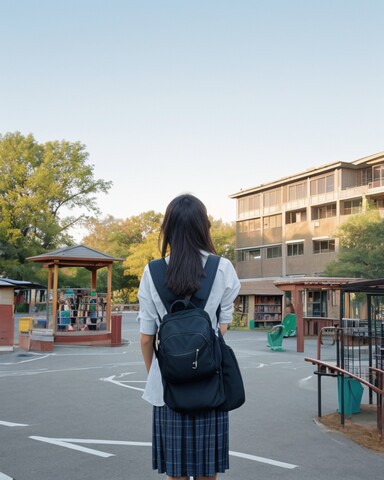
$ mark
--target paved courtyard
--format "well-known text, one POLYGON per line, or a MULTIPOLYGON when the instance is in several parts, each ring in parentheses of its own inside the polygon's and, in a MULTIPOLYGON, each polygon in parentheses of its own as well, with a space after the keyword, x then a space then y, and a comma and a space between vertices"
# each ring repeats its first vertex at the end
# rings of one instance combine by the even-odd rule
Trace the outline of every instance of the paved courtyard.
MULTIPOLYGON (((11 352, 0 352, 0 480, 80 480, 165 479, 151 470, 151 407, 141 399, 146 376, 140 352, 138 329, 134 314, 124 315, 123 328, 124 346, 114 348, 94 347, 55 347, 54 353, 42 354, 21 351, 17 347, 11 352)), ((230 330, 225 337, 237 354, 246 386, 247 400, 244 406, 230 414, 230 470, 219 478, 233 480, 276 479, 325 480, 342 479, 381 478, 384 470, 384 456, 363 448, 337 433, 326 429, 316 422, 317 408, 317 378, 313 373, 314 367, 303 360, 305 356, 316 357, 316 339, 305 340, 305 353, 296 353, 296 338, 283 339, 284 352, 271 352, 266 345, 266 333, 257 331, 236 331, 230 330)), ((323 415, 337 410, 337 389, 335 379, 323 379, 323 415)), ((321 358, 328 360, 334 360, 334 346, 324 346, 321 358)))

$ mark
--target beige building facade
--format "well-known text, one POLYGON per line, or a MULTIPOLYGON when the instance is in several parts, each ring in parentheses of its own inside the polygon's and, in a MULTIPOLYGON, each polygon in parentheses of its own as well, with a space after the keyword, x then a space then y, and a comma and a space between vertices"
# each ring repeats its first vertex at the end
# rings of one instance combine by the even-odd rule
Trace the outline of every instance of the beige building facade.
MULTIPOLYGON (((368 203, 384 212, 384 152, 350 162, 334 162, 233 194, 231 198, 236 199, 236 268, 242 283, 240 308, 256 321, 277 323, 282 319, 289 296, 282 297, 282 293, 274 286, 274 281, 283 278, 306 276, 321 277, 327 264, 336 258, 338 251, 337 228, 352 215, 361 212, 368 203)), ((328 293, 320 291, 308 292, 307 302, 309 315, 327 316, 330 306, 328 293)))

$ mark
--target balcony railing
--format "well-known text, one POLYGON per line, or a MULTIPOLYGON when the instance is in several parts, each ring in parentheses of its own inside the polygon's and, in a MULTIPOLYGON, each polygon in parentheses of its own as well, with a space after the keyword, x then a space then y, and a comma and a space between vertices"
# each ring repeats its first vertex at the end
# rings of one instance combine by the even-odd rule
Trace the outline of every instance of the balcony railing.
POLYGON ((315 205, 319 204, 328 203, 336 200, 336 193, 334 192, 329 192, 325 193, 316 195, 312 195, 310 198, 310 205, 315 205))
POLYGON ((362 185, 358 186, 348 187, 346 188, 341 190, 339 194, 339 198, 341 199, 345 199, 354 198, 361 196, 366 193, 367 193, 368 189, 368 185, 362 185))
POLYGON ((379 179, 381 180, 376 180, 372 182, 371 181, 368 185, 369 190, 374 189, 384 189, 384 179, 379 179))

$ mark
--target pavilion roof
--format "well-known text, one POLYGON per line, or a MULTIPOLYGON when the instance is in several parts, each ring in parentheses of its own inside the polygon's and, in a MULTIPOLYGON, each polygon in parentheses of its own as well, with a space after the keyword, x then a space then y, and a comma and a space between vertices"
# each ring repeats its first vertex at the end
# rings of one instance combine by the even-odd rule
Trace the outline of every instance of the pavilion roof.
POLYGON ((75 246, 67 247, 59 249, 36 256, 27 258, 28 261, 43 263, 47 266, 54 264, 58 264, 60 267, 65 266, 75 266, 94 267, 98 268, 103 267, 118 261, 123 261, 124 259, 115 257, 84 245, 77 245, 75 246))
POLYGON ((282 285, 302 285, 306 287, 312 286, 313 287, 342 287, 362 279, 342 277, 328 277, 312 276, 314 277, 306 276, 293 276, 289 277, 282 277, 276 280, 275 280, 274 284, 278 287, 282 285))

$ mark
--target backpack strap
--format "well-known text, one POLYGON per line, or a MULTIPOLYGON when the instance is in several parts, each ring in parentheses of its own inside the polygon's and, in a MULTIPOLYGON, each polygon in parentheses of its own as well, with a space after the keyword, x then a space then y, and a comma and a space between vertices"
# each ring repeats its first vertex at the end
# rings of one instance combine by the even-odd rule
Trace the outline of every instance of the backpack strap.
MULTIPOLYGON (((168 313, 170 313, 171 306, 175 301, 184 299, 184 296, 177 296, 166 286, 166 276, 167 264, 164 258, 153 261, 148 264, 153 282, 161 300, 168 313)), ((216 274, 220 260, 220 256, 214 255, 209 255, 206 262, 204 269, 205 276, 202 278, 199 289, 191 296, 191 301, 197 308, 204 308, 209 297, 210 293, 216 274)))

